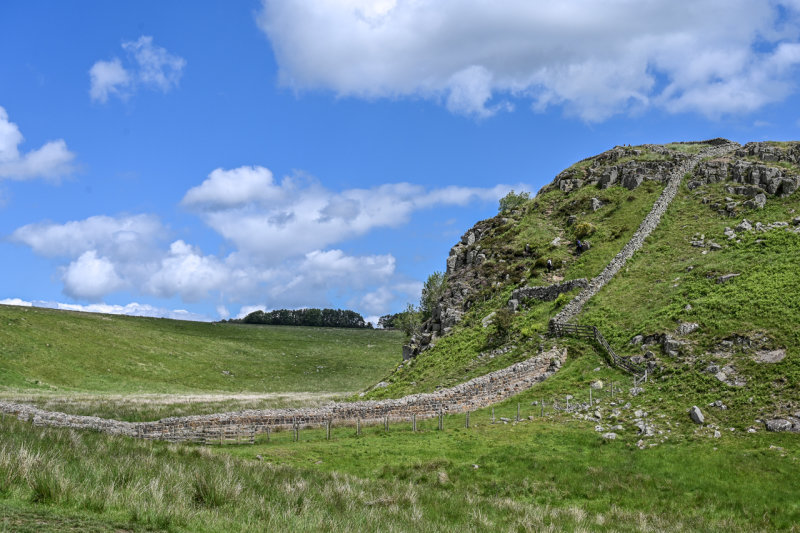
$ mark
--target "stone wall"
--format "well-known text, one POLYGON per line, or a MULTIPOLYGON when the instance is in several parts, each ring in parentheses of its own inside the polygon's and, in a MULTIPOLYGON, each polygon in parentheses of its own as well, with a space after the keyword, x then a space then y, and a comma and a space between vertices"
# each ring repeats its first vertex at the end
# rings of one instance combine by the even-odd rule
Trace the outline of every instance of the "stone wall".
POLYGON ((507 305, 514 311, 528 299, 533 299, 543 301, 553 301, 561 294, 572 290, 576 288, 588 288, 588 281, 584 278, 581 278, 544 286, 528 286, 516 289, 512 293, 507 305))
POLYGON ((642 222, 630 240, 623 248, 610 262, 599 275, 591 280, 587 288, 582 291, 561 310, 550 322, 567 323, 580 313, 585 303, 604 287, 625 264, 630 257, 643 246, 645 240, 658 225, 663 215, 676 195, 685 174, 693 170, 702 159, 720 157, 731 152, 739 147, 738 143, 730 142, 725 144, 719 143, 696 154, 687 158, 679 164, 675 166, 668 177, 667 184, 651 210, 642 222))
POLYGON ((116 435, 174 441, 202 441, 219 437, 227 439, 243 437, 247 438, 274 429, 322 425, 329 421, 336 423, 378 422, 387 417, 391 420, 434 417, 441 413, 457 413, 479 409, 504 400, 529 388, 533 385, 546 379, 559 369, 566 359, 566 349, 554 348, 527 360, 456 386, 431 393, 412 395, 397 399, 332 404, 322 408, 293 408, 266 410, 250 410, 219 414, 169 418, 151 422, 125 422, 116 420, 46 411, 26 404, 0 402, 0 412, 32 422, 34 425, 78 429, 90 429, 116 435))

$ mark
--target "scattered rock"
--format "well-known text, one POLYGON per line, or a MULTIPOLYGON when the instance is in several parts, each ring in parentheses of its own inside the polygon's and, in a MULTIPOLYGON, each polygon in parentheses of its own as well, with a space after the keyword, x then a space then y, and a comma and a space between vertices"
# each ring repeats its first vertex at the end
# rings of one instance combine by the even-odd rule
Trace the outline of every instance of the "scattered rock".
POLYGON ((493 322, 494 317, 496 316, 496 312, 492 311, 491 313, 484 317, 481 321, 482 327, 486 328, 492 324, 493 322))
POLYGON ((734 228, 738 231, 748 231, 752 230, 752 224, 747 219, 743 219, 741 223, 740 223, 734 228))
POLYGON ((471 464, 472 468, 476 470, 480 468, 479 465, 475 464, 471 464))
POLYGON ((699 328, 699 323, 687 323, 683 322, 685 323, 680 323, 676 331, 676 335, 684 336, 689 334, 695 331, 699 328))
POLYGON ((789 419, 785 419, 781 418, 768 420, 764 422, 765 426, 768 431, 779 432, 800 432, 800 419, 793 418, 789 419))
POLYGON ((720 284, 726 283, 737 277, 741 275, 738 273, 730 273, 728 274, 722 275, 718 277, 716 281, 719 285, 720 284))
POLYGON ((711 407, 716 407, 720 409, 721 410, 727 410, 728 408, 721 400, 717 400, 708 404, 710 408, 711 407))
POLYGON ((606 440, 615 440, 617 436, 616 433, 610 432, 606 433, 604 433, 602 434, 602 438, 606 440))
POLYGON ((385 388, 389 386, 389 384, 384 381, 381 381, 374 386, 374 388, 378 389, 379 388, 385 388))
POLYGON ((692 421, 700 425, 704 424, 704 416, 698 406, 693 406, 689 411, 689 415, 692 421))
POLYGON ((593 382, 592 382, 590 386, 594 389, 599 390, 603 389, 604 384, 602 380, 597 380, 593 382))
POLYGON ((786 350, 781 348, 782 349, 770 350, 765 350, 757 351, 753 359, 755 362, 762 363, 777 363, 781 361, 785 358, 786 354, 786 350))
POLYGON ((591 205, 592 211, 596 211, 603 206, 603 204, 600 200, 596 198, 592 198, 591 201, 591 205))
POLYGON ((562 243, 562 239, 558 236, 557 235, 550 243, 550 245, 554 247, 559 247, 562 243))

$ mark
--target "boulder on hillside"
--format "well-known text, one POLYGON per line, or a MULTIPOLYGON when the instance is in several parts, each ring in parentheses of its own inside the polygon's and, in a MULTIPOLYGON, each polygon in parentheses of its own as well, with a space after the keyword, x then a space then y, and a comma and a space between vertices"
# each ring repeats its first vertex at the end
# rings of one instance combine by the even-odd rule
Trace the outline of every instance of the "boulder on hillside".
POLYGON ((694 405, 689 411, 689 416, 693 422, 700 425, 704 424, 704 416, 699 407, 694 405))

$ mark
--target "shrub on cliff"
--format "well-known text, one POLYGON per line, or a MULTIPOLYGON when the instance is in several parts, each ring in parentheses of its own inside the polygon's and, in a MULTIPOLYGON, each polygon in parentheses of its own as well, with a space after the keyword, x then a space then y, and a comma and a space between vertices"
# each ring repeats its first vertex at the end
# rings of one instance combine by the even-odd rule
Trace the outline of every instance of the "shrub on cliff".
POLYGON ((507 195, 500 199, 499 204, 499 213, 504 213, 509 212, 522 206, 530 199, 530 193, 526 192, 515 193, 513 188, 507 195))

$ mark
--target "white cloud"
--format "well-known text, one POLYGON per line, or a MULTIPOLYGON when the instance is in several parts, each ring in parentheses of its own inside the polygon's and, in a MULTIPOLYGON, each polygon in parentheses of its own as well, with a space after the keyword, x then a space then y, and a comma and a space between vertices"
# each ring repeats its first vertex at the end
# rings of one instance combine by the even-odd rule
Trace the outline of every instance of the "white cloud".
POLYGON ((139 87, 160 90, 165 93, 178 86, 186 62, 183 58, 169 53, 164 48, 154 45, 152 36, 141 36, 137 41, 122 42, 122 48, 128 53, 127 68, 120 59, 116 57, 109 61, 98 60, 90 69, 90 96, 93 101, 106 103, 110 94, 125 99, 139 87))
POLYGON ((165 230, 157 217, 145 214, 121 217, 94 216, 78 221, 72 221, 62 224, 47 222, 26 225, 15 230, 10 237, 11 241, 29 245, 37 254, 49 257, 59 256, 76 257, 89 250, 100 250, 101 254, 136 258, 140 261, 147 256, 153 244, 163 237, 165 230))
POLYGON ((0 300, 0 305, 6 305, 23 306, 28 307, 32 306, 32 302, 22 300, 18 298, 10 298, 0 300))
POLYGON ((213 229, 234 243, 240 251, 267 264, 276 264, 290 257, 298 257, 366 233, 375 228, 401 226, 417 210, 449 205, 464 206, 475 201, 497 201, 513 187, 506 185, 498 185, 489 189, 451 186, 433 189, 407 183, 386 184, 367 189, 350 189, 339 192, 329 191, 315 181, 302 177, 288 177, 276 184, 271 172, 263 167, 241 167, 231 170, 215 169, 202 184, 189 190, 183 198, 183 205, 199 213, 213 229))
POLYGON ((98 256, 96 251, 91 250, 84 253, 76 260, 70 263, 63 275, 64 291, 68 296, 78 299, 84 299, 96 302, 106 295, 121 289, 125 285, 117 273, 114 264, 107 258, 98 256))
POLYGON ((91 80, 90 93, 91 99, 103 103, 107 102, 109 94, 114 94, 124 99, 128 94, 123 90, 131 84, 131 75, 124 69, 119 58, 115 58, 110 61, 97 61, 90 70, 90 82, 91 80))
POLYGON ((63 223, 41 222, 20 227, 11 234, 10 241, 29 246, 36 254, 59 260, 64 293, 78 300, 96 302, 119 290, 162 298, 178 298, 189 303, 214 298, 220 318, 229 316, 228 306, 265 302, 270 308, 329 307, 332 301, 343 301, 374 314, 386 313, 394 303, 418 299, 419 283, 399 284, 395 257, 390 254, 349 254, 331 245, 365 234, 374 228, 402 226, 417 210, 446 206, 465 206, 476 201, 497 201, 512 187, 500 185, 491 188, 447 187, 432 189, 406 183, 380 185, 369 189, 351 189, 335 192, 301 175, 276 181, 268 169, 261 167, 243 167, 231 170, 215 169, 203 183, 187 191, 182 204, 198 213, 213 228, 234 244, 234 250, 226 255, 207 254, 184 240, 165 241, 171 232, 154 215, 95 216, 63 223))
POLYGON ((205 256, 197 249, 180 240, 172 243, 168 255, 162 259, 156 271, 152 273, 144 287, 145 291, 156 296, 168 298, 178 294, 186 301, 198 301, 207 295, 209 291, 219 290, 225 287, 234 273, 214 256, 205 256))
POLYGON ((424 97, 443 102, 453 112, 484 118, 508 107, 508 98, 527 99, 537 111, 557 105, 587 121, 601 121, 615 114, 655 106, 674 112, 696 112, 711 116, 746 112, 782 99, 796 89, 794 81, 800 60, 793 49, 798 45, 799 11, 797 1, 729 0, 723 10, 716 0, 699 0, 689 4, 661 0, 646 2, 617 1, 600 3, 574 0, 547 3, 513 0, 498 3, 490 0, 303 0, 280 2, 264 1, 257 23, 272 42, 282 83, 298 89, 327 88, 341 95, 368 98, 424 97))
POLYGON ((23 154, 19 150, 19 146, 23 141, 23 137, 17 125, 9 120, 8 114, 4 108, 0 106, 0 179, 5 178, 20 180, 36 178, 56 178, 71 174, 74 170, 72 163, 75 155, 67 149, 65 141, 61 139, 48 142, 39 148, 23 154))
POLYGON ((376 290, 368 293, 361 298, 360 307, 369 313, 377 314, 383 312, 388 309, 390 304, 395 298, 395 294, 386 287, 380 287, 376 290))

